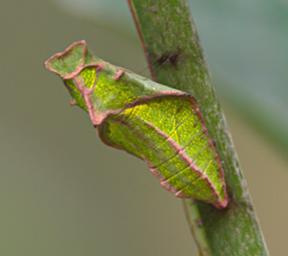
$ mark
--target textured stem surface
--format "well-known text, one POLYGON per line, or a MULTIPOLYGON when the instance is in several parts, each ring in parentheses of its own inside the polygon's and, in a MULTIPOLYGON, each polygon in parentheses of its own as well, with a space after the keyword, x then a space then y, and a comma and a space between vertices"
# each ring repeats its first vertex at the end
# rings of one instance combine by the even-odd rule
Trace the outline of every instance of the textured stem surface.
POLYGON ((207 204, 188 200, 184 200, 184 207, 188 222, 196 240, 201 255, 240 255, 269 255, 257 220, 249 194, 246 182, 240 169, 238 159, 230 135, 228 131, 223 113, 215 96, 214 88, 211 83, 195 27, 191 20, 188 3, 184 0, 128 0, 129 4, 146 56, 153 79, 163 84, 192 94, 198 101, 210 134, 215 141, 216 146, 221 156, 223 163, 230 201, 228 207, 221 211, 207 204))

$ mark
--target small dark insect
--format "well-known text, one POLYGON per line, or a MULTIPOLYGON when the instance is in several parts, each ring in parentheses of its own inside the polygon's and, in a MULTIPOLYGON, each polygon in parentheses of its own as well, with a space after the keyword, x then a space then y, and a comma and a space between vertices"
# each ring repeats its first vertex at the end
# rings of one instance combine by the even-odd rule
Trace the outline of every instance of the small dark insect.
POLYGON ((181 54, 181 52, 178 48, 178 50, 174 52, 167 52, 162 54, 156 61, 156 63, 160 66, 168 64, 173 65, 171 66, 176 67, 179 62, 181 54))

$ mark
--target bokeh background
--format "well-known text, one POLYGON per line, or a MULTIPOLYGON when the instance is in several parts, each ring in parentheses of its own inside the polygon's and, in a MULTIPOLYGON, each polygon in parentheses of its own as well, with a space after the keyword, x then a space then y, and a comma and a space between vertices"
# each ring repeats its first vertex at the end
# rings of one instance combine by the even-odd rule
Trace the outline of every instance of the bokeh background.
MULTIPOLYGON (((36 1, 2 0, 0 4, 0 24, 1 32, 0 65, 1 82, 0 105, 0 255, 10 256, 91 255, 196 255, 196 249, 184 217, 181 202, 160 188, 157 180, 152 177, 143 163, 129 155, 107 147, 100 142, 86 115, 78 109, 68 106, 69 96, 59 78, 44 70, 43 61, 56 51, 61 50, 75 40, 86 39, 90 47, 99 57, 148 76, 144 56, 125 1, 105 0, 56 0, 36 1)), ((219 98, 224 108, 265 236, 272 255, 285 255, 287 239, 288 193, 287 185, 288 179, 288 85, 288 32, 288 3, 282 0, 237 0, 233 1, 193 0, 191 4, 193 15, 197 25, 219 98)))

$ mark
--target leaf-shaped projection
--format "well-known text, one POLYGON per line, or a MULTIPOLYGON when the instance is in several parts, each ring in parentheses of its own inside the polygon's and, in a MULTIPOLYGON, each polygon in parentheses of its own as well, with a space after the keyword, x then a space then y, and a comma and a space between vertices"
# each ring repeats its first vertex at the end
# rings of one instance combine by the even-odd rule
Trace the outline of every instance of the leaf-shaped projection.
POLYGON ((192 96, 177 90, 159 84, 134 74, 130 71, 119 68, 92 56, 87 50, 86 41, 81 41, 72 44, 64 52, 56 54, 46 61, 45 65, 50 70, 60 75, 76 104, 87 111, 94 126, 98 129, 100 137, 104 143, 116 148, 122 149, 145 161, 153 174, 159 178, 162 186, 173 193, 178 197, 199 199, 220 208, 226 207, 228 200, 221 163, 212 139, 210 139, 199 108, 195 100, 192 96), (73 68, 68 67, 71 62, 73 68))

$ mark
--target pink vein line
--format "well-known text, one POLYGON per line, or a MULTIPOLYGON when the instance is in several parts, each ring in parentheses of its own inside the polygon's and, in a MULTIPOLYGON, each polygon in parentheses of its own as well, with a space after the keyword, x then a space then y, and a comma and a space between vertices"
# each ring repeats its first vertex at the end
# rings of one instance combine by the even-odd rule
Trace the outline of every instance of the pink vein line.
POLYGON ((94 86, 91 88, 87 88, 84 84, 83 80, 79 77, 80 78, 76 77, 73 79, 76 86, 78 90, 79 90, 83 97, 87 107, 88 113, 90 117, 90 118, 94 125, 94 120, 96 119, 94 111, 94 107, 92 102, 90 98, 90 96, 95 88, 95 86, 94 86))
MULTIPOLYGON (((128 121, 123 119, 123 117, 119 118, 121 119, 115 120, 113 120, 125 126, 131 130, 137 136, 147 142, 150 148, 154 149, 153 140, 151 144, 151 140, 147 137, 143 133, 140 129, 139 132, 137 126, 131 126, 128 121)), ((163 180, 165 179, 160 172, 156 169, 153 169, 149 167, 152 166, 145 156, 142 156, 142 160, 143 160, 147 163, 149 168, 153 175, 159 178, 160 179, 160 183, 162 187, 171 192, 176 194, 179 191, 171 185, 162 183, 163 180)), ((180 193, 178 193, 177 196, 180 196, 180 193)))
MULTIPOLYGON (((183 151, 190 145, 191 145, 195 138, 197 136, 203 134, 201 135, 205 134, 201 131, 199 132, 190 138, 189 142, 180 149, 180 151, 176 151, 175 154, 168 158, 164 161, 160 163, 156 166, 154 167, 157 168, 158 168, 164 164, 178 156, 183 151)), ((196 157, 206 149, 206 145, 204 145, 204 147, 197 153, 195 157, 196 157)), ((171 137, 167 135, 167 138, 171 137)), ((165 139, 165 142, 167 142, 167 139, 165 139)), ((159 147, 156 148, 156 149, 157 150, 159 147)), ((185 168, 185 170, 187 166, 188 167, 187 165, 185 168)))
POLYGON ((207 182, 209 186, 212 190, 215 195, 217 195, 218 198, 220 198, 220 196, 212 182, 211 182, 209 178, 194 162, 187 154, 178 143, 177 143, 170 137, 165 133, 157 127, 156 127, 151 123, 146 121, 145 123, 151 128, 155 130, 159 135, 166 139, 169 144, 178 152, 179 152, 179 156, 183 159, 182 160, 186 162, 188 166, 187 168, 191 168, 192 170, 199 174, 199 176, 207 182))

